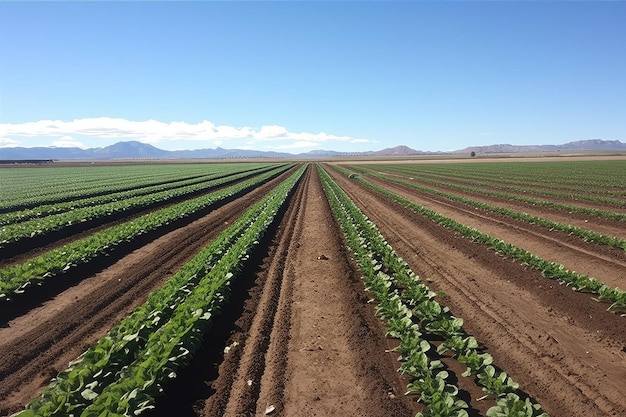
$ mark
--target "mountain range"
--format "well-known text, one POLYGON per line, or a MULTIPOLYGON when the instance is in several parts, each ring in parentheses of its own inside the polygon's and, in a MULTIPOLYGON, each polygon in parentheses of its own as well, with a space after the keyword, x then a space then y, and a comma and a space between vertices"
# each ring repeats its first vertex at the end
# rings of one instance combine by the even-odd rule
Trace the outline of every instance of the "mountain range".
POLYGON ((566 143, 561 145, 525 145, 521 146, 505 144, 482 146, 474 146, 451 152, 428 152, 416 150, 406 146, 397 146, 376 151, 362 152, 342 152, 319 150, 296 154, 287 153, 223 148, 209 149, 171 151, 163 150, 148 144, 135 141, 119 142, 106 147, 85 149, 74 147, 22 147, 0 148, 0 160, 101 160, 124 159, 233 159, 256 158, 318 158, 360 156, 393 156, 467 154, 525 153, 546 152, 609 151, 626 151, 626 144, 616 140, 609 141, 598 139, 592 139, 566 143))
POLYGON ((476 152, 476 154, 501 153, 518 153, 522 152, 526 153, 545 152, 565 152, 588 151, 626 151, 626 144, 616 140, 589 139, 566 143, 561 145, 528 145, 520 146, 505 144, 482 146, 476 146, 468 147, 462 150, 454 151, 454 153, 461 153, 476 152))

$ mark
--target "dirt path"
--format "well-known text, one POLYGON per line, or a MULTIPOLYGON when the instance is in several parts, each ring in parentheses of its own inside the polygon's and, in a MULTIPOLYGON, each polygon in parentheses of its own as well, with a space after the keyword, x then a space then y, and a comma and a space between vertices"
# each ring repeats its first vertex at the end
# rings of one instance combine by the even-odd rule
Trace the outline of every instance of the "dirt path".
MULTIPOLYGON (((547 194, 542 193, 541 186, 532 185, 518 186, 522 189, 512 189, 506 188, 505 184, 501 183, 497 186, 490 185, 488 178, 480 184, 475 184, 469 183, 462 178, 457 178, 444 175, 438 175, 434 177, 429 175, 429 179, 450 184, 452 187, 443 184, 439 186, 449 188, 459 186, 473 188, 484 192, 503 193, 524 198, 531 198, 539 200, 547 200, 577 207, 611 211, 618 213, 626 213, 626 208, 624 203, 618 204, 614 204, 602 201, 579 198, 573 197, 578 194, 585 195, 584 190, 577 190, 569 194, 567 192, 561 191, 562 196, 556 195, 550 195, 550 189, 547 194)), ((614 200, 620 200, 619 198, 613 197, 614 200)), ((605 195, 601 197, 610 197, 605 195)), ((428 185, 433 187, 433 184, 428 185)))
MULTIPOLYGON (((403 395, 407 383, 397 374, 396 354, 385 352, 396 343, 385 338, 382 323, 375 317, 358 272, 336 226, 313 165, 307 171, 278 224, 274 225, 234 288, 230 302, 209 332, 191 365, 180 373, 148 416, 261 416, 272 406, 271 416, 414 416, 422 407, 403 395)), ((465 320, 465 330, 486 345, 497 365, 505 368, 528 394, 537 399, 553 417, 587 416, 621 416, 626 408, 626 319, 605 311, 606 305, 593 301, 589 295, 577 293, 461 237, 329 169, 332 176, 376 225, 394 248, 435 291, 442 291, 439 301, 465 320)), ((170 233, 125 256, 110 267, 72 287, 0 328, 0 416, 20 410, 52 377, 145 298, 278 181, 281 177, 191 223, 170 233)), ((461 378, 462 366, 450 370, 469 399, 471 417, 484 415, 488 401, 478 401, 482 393, 469 378, 461 378)), ((504 231, 511 228, 506 220, 476 217, 451 205, 447 209, 504 231)))
POLYGON ((365 213, 379 228, 389 242, 419 276, 430 281, 431 290, 445 292, 442 303, 449 306, 455 314, 465 320, 465 329, 486 345, 496 363, 512 375, 525 391, 538 400, 552 417, 587 416, 621 416, 626 408, 626 356, 624 352, 626 336, 626 319, 603 311, 607 307, 594 301, 587 295, 578 293, 549 281, 536 272, 525 270, 518 264, 499 256, 482 245, 475 244, 392 202, 329 169, 333 177, 365 213))
POLYGON ((203 189, 183 196, 179 196, 130 209, 124 212, 117 212, 110 215, 99 217, 90 221, 77 223, 71 227, 23 241, 12 248, 0 248, 0 268, 11 266, 24 263, 33 257, 38 256, 76 240, 81 239, 103 230, 138 218, 155 211, 170 207, 187 199, 194 198, 216 192, 229 186, 238 181, 242 181, 252 176, 252 174, 242 179, 229 181, 219 185, 203 189))
POLYGON ((262 288, 248 303, 245 310, 248 317, 242 317, 237 322, 240 329, 228 342, 232 348, 219 368, 219 377, 211 384, 216 392, 199 407, 198 413, 207 416, 243 416, 264 415, 270 405, 276 409, 271 415, 284 416, 322 416, 345 415, 374 416, 414 416, 418 406, 402 395, 405 385, 396 372, 398 365, 393 354, 385 353, 389 346, 380 323, 373 315, 372 306, 368 304, 360 278, 343 246, 315 170, 312 166, 308 171, 284 218, 257 281, 262 288))
POLYGON ((452 202, 442 197, 436 197, 396 184, 371 178, 372 182, 379 184, 401 196, 472 228, 517 246, 549 261, 560 263, 570 270, 589 275, 613 287, 626 288, 626 251, 602 245, 598 245, 586 242, 579 238, 560 232, 513 219, 495 213, 478 210, 463 204, 452 202))
MULTIPOLYGON (((615 236, 626 240, 626 229, 623 222, 615 221, 599 217, 581 213, 569 212, 562 210, 493 196, 473 193, 420 182, 416 181, 417 184, 431 189, 464 197, 477 201, 536 216, 545 218, 555 222, 574 225, 581 228, 598 232, 610 236, 615 236)), ((616 210, 603 208, 608 211, 619 212, 616 210)), ((589 208, 604 209, 598 206, 589 208)), ((564 202, 570 205, 571 202, 564 202)), ((553 199, 547 199, 553 201, 553 199)))
POLYGON ((61 370, 135 307, 144 302, 150 292, 157 288, 248 208, 257 201, 288 174, 282 176, 219 208, 202 218, 184 227, 177 229, 130 253, 111 266, 75 285, 27 313, 10 321, 7 326, 0 329, 0 416, 19 410, 33 397, 61 370))

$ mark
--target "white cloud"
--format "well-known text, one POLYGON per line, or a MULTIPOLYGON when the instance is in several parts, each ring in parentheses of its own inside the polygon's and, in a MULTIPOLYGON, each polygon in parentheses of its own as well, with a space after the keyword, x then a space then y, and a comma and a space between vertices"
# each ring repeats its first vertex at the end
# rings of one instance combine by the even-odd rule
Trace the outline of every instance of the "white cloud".
POLYGON ((281 126, 271 125, 273 126, 262 126, 258 134, 258 138, 281 138, 289 136, 290 134, 287 129, 281 126))
POLYGON ((21 145, 21 142, 18 141, 10 138, 1 137, 0 135, 0 147, 16 147, 21 145))
POLYGON ((53 146, 58 147, 70 147, 87 148, 84 144, 79 141, 74 140, 71 136, 66 136, 62 137, 58 140, 53 141, 53 146))
POLYGON ((74 140, 72 136, 122 140, 135 140, 153 144, 170 141, 193 141, 204 142, 204 145, 211 144, 230 146, 234 144, 252 147, 260 143, 272 142, 275 148, 299 148, 331 142, 354 143, 377 143, 368 139, 334 135, 323 132, 316 133, 302 132, 290 132, 286 127, 275 125, 264 125, 259 128, 218 125, 206 120, 198 123, 174 122, 163 122, 155 120, 133 121, 120 118, 99 117, 78 119, 72 121, 46 120, 23 123, 8 123, 0 124, 0 138, 9 136, 26 138, 45 137, 59 138, 54 144, 67 142, 74 146, 82 146, 81 142, 74 140))

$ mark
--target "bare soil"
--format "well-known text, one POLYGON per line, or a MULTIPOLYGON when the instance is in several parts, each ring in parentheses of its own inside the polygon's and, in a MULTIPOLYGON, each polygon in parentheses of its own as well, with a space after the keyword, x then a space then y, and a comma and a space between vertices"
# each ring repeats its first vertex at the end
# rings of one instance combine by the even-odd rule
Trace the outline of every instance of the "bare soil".
MULTIPOLYGON (((482 210, 438 196, 434 196, 399 184, 368 177, 368 180, 380 185, 407 199, 463 224, 476 229, 526 250, 547 260, 560 263, 570 270, 594 277, 613 287, 626 288, 626 252, 622 249, 591 243, 570 234, 509 218, 499 214, 482 210)), ((624 225, 611 227, 610 232, 615 236, 620 232, 624 225)), ((587 230, 594 230, 595 221, 585 223, 587 230)))
MULTIPOLYGON (((423 408, 413 397, 404 395, 407 381, 398 374, 397 354, 388 352, 397 342, 384 337, 384 327, 376 317, 356 267, 333 218, 314 166, 309 167, 281 216, 271 228, 233 288, 230 301, 212 326, 192 362, 169 386, 147 417, 177 416, 251 416, 268 414, 274 416, 413 416, 423 408)), ((606 304, 597 302, 588 294, 577 293, 456 234, 329 169, 330 174, 381 231, 392 246, 439 296, 439 301, 465 320, 464 329, 485 345, 497 364, 513 377, 527 394, 540 402, 552 417, 587 416, 622 416, 626 406, 626 318, 606 312, 606 304)), ((8 321, 0 330, 0 416, 19 411, 61 370, 164 282, 242 213, 281 180, 284 175, 194 221, 153 240, 106 267, 8 321)), ((383 182, 386 188, 494 235, 500 233, 535 251, 578 267, 592 264, 596 277, 623 284, 624 257, 553 231, 548 234, 537 228, 383 182)), ((464 368, 449 357, 443 357, 452 377, 457 379, 471 416, 483 416, 493 403, 470 378, 461 377, 464 368)))
MULTIPOLYGON (((626 229, 623 222, 621 222, 587 214, 562 210, 498 197, 481 194, 477 194, 460 190, 451 190, 445 187, 436 185, 421 183, 416 179, 417 184, 436 190, 449 193, 481 202, 548 219, 552 221, 573 225, 581 228, 595 231, 609 236, 613 236, 626 239, 626 229)), ((606 210, 614 212, 621 212, 615 207, 607 207, 595 205, 591 203, 587 203, 588 207, 602 210, 606 210)), ((578 202, 574 203, 565 201, 563 202, 573 206, 582 206, 578 202)), ((557 201, 551 198, 550 201, 557 201)), ((414 189, 413 193, 418 193, 414 189)))
MULTIPOLYGON (((293 198, 265 255, 250 278, 256 282, 248 292, 239 315, 220 317, 220 322, 234 322, 225 331, 229 333, 224 345, 229 346, 228 353, 220 352, 218 372, 192 372, 184 377, 194 379, 195 393, 182 401, 191 405, 181 405, 184 388, 174 383, 152 416, 165 416, 183 409, 183 415, 208 416, 247 416, 264 415, 269 406, 275 408, 271 415, 286 416, 319 416, 342 415, 377 416, 414 416, 421 406, 403 394, 407 382, 395 371, 399 365, 394 354, 387 353, 393 343, 383 337, 384 331, 379 320, 374 315, 358 273, 343 244, 315 170, 311 166, 293 198), (209 389, 200 389, 204 383, 209 389)), ((199 368, 204 359, 198 358, 189 368, 199 368)), ((205 343, 212 343, 215 335, 213 331, 205 343)), ((206 351, 200 355, 212 355, 206 351)))
POLYGON ((606 312, 606 305, 596 302, 587 294, 582 294, 543 278, 539 273, 525 269, 520 265, 462 237, 348 179, 329 170, 333 177, 381 231, 389 242, 418 275, 429 282, 431 289, 444 292, 442 303, 449 306, 456 315, 463 318, 466 330, 487 346, 497 365, 506 370, 528 394, 540 402, 551 416, 621 416, 626 408, 626 322, 623 317, 606 312))
POLYGON ((174 273, 247 209, 278 183, 287 174, 283 175, 236 200, 217 208, 204 217, 164 235, 129 253, 107 268, 83 279, 73 286, 7 322, 0 330, 0 414, 18 411, 47 384, 59 372, 134 308, 144 302, 152 291, 160 286, 174 273))

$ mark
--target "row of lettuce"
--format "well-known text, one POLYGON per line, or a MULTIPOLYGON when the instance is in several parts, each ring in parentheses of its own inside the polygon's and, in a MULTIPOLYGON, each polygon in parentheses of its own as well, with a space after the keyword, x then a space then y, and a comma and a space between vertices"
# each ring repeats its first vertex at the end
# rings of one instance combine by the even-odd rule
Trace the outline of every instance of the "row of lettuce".
MULTIPOLYGON (((450 175, 443 175, 432 176, 422 173, 420 168, 408 164, 406 165, 376 167, 376 171, 383 171, 399 175, 403 177, 415 179, 424 184, 467 193, 480 196, 494 197, 500 199, 521 203, 532 206, 546 207, 568 213, 577 213, 620 222, 626 221, 626 214, 612 210, 581 206, 562 202, 563 199, 584 200, 622 208, 626 207, 626 199, 620 198, 621 194, 615 198, 595 197, 588 194, 574 193, 565 194, 558 199, 542 198, 533 197, 533 190, 529 187, 514 187, 516 192, 506 192, 498 189, 498 180, 488 181, 484 180, 460 179, 451 180, 450 175)), ((366 167, 358 167, 361 169, 366 167)))
POLYGON ((41 395, 30 402, 18 416, 132 416, 154 407, 155 399, 180 368, 187 365, 211 325, 214 318, 228 299, 232 282, 238 278, 246 262, 272 224, 279 220, 279 214, 301 178, 307 166, 301 166, 229 227, 171 278, 164 286, 151 294, 145 304, 137 308, 54 379, 41 395))
MULTIPOLYGON (((237 278, 250 255, 284 206, 307 167, 303 166, 249 210, 180 270, 162 287, 150 295, 146 303, 138 307, 55 378, 40 396, 32 400, 18 416, 132 416, 154 407, 155 399, 182 367, 186 366, 208 331, 216 315, 228 300, 231 283, 237 278)), ((411 378, 407 394, 417 394, 426 407, 419 416, 467 416, 468 404, 460 398, 458 386, 438 358, 450 349, 456 359, 468 367, 463 377, 470 377, 494 399, 495 405, 487 411, 487 416, 547 416, 540 407, 523 394, 511 377, 492 363, 493 359, 480 345, 476 339, 463 331, 463 321, 434 300, 435 294, 427 288, 385 241, 376 228, 358 209, 322 169, 318 167, 327 197, 365 279, 367 287, 378 304, 376 312, 387 324, 388 336, 399 339, 400 371, 411 378), (424 335, 442 336, 444 342, 435 348, 424 335)))
POLYGON ((433 181, 445 181, 468 187, 487 187, 505 192, 511 192, 516 194, 533 195, 538 197, 578 201, 586 201, 599 203, 611 206, 622 207, 626 206, 626 202, 623 197, 625 195, 623 190, 615 189, 601 189, 597 187, 591 188, 588 186, 574 185, 556 185, 553 183, 554 179, 550 179, 550 182, 543 181, 531 180, 525 177, 518 180, 507 178, 503 178, 502 173, 497 177, 479 178, 462 175, 456 175, 448 173, 444 175, 438 175, 426 174, 412 169, 413 172, 419 172, 419 177, 426 177, 433 181))
MULTIPOLYGON (((284 205, 300 180, 307 166, 301 166, 296 172, 250 209, 178 272, 160 289, 151 294, 146 303, 136 309, 53 380, 40 396, 31 401, 18 416, 132 416, 151 408, 163 388, 190 359, 199 346, 219 310, 227 302, 231 283, 238 278, 245 263, 284 205)), ((462 320, 436 301, 435 295, 394 251, 376 228, 318 164, 318 170, 328 201, 365 280, 367 289, 377 303, 376 313, 386 323, 388 336, 400 340, 397 350, 401 364, 399 371, 410 378, 407 394, 417 394, 426 407, 418 416, 468 416, 469 405, 462 398, 456 376, 449 373, 441 359, 448 352, 468 369, 462 376, 482 387, 494 404, 487 412, 487 416, 547 416, 540 406, 523 393, 516 382, 493 363, 493 359, 475 338, 465 332, 462 320), (438 345, 431 343, 433 335, 444 341, 438 345)), ((98 247, 90 259, 101 256, 121 242, 134 238, 132 233, 118 240, 102 236, 94 242, 87 240, 64 246, 56 255, 20 265, 10 272, 0 269, 0 284, 17 280, 15 289, 1 291, 3 297, 25 290, 39 280, 55 276, 82 263, 81 247, 98 247), (31 268, 35 268, 28 279, 19 284, 19 277, 31 268)), ((285 171, 289 167, 285 165, 219 191, 144 216, 120 226, 118 234, 128 229, 142 235, 145 223, 132 223, 160 212, 154 221, 162 225, 233 195, 248 191, 260 183, 285 171), (167 211, 180 206, 180 214, 175 215, 167 211)), ((398 196, 361 178, 356 178, 365 185, 477 241, 494 246, 498 250, 508 250, 507 255, 520 258, 530 267, 541 260, 516 248, 454 222, 398 196)), ((578 289, 593 290, 588 282, 555 265, 557 277, 576 278, 571 284, 578 289)), ((609 299, 620 289, 604 289, 600 296, 609 299)), ((611 306, 616 309, 623 305, 623 290, 611 306)), ((537 267, 550 270, 550 265, 539 263, 537 267)))
MULTIPOLYGON (((205 211, 210 207, 233 198, 251 190, 291 168, 294 165, 281 165, 229 186, 152 212, 94 233, 84 238, 75 240, 60 247, 31 258, 24 263, 0 268, 0 301, 7 301, 17 294, 23 293, 33 286, 42 284, 48 280, 59 277, 66 273, 110 254, 121 245, 131 243, 146 234, 158 231, 177 221, 194 216, 205 211)), ((240 175, 249 176, 245 173, 240 175)))
POLYGON ((493 359, 481 346, 476 339, 464 331, 462 319, 454 316, 447 307, 442 306, 434 299, 435 295, 394 251, 377 229, 322 168, 318 166, 324 189, 331 207, 363 276, 367 290, 375 297, 377 315, 386 323, 388 336, 399 339, 398 352, 402 364, 399 371, 410 378, 407 394, 419 394, 419 401, 425 403, 425 409, 417 416, 466 417, 469 405, 461 397, 456 380, 449 373, 441 360, 441 355, 450 350, 458 361, 466 365, 467 369, 462 376, 469 377, 494 399, 496 404, 487 411, 487 416, 547 416, 539 405, 519 391, 518 385, 503 371, 493 365, 493 359), (428 335, 435 335, 444 339, 443 343, 435 348, 428 340, 428 335))
POLYGON ((564 223, 554 221, 538 216, 514 210, 469 198, 460 195, 431 188, 394 176, 361 167, 352 167, 356 172, 386 181, 396 183, 423 193, 447 199, 451 201, 461 203, 474 208, 499 214, 513 219, 540 226, 550 230, 556 230, 564 232, 583 239, 584 241, 626 250, 626 240, 618 237, 606 235, 598 232, 564 223))
MULTIPOLYGON (((564 265, 546 260, 526 250, 456 221, 437 212, 396 194, 385 188, 371 182, 342 167, 334 167, 340 172, 369 188, 430 219, 443 227, 450 229, 471 240, 488 246, 500 254, 519 261, 526 267, 540 271, 544 277, 557 281, 562 284, 569 286, 576 291, 588 292, 597 295, 597 299, 608 303, 607 311, 621 314, 626 313, 626 291, 617 287, 611 287, 595 278, 569 270, 564 265)), ((617 247, 625 249, 624 241, 619 239, 605 237, 602 242, 615 243, 617 247)), ((491 210, 498 211, 498 208, 487 208, 491 210)), ((576 230, 573 227, 570 231, 576 230)))
POLYGON ((17 200, 17 205, 10 210, 0 213, 0 225, 8 225, 78 209, 102 205, 147 195, 201 184, 239 173, 248 172, 252 173, 263 168, 267 169, 268 165, 257 164, 253 165, 214 164, 200 175, 188 173, 171 173, 165 178, 161 176, 136 177, 132 177, 120 182, 114 178, 105 178, 97 188, 84 188, 84 183, 65 184, 65 193, 54 193, 45 195, 46 203, 36 204, 32 207, 24 208, 16 208, 27 204, 23 201, 17 200))
POLYGON ((3 213, 92 197, 99 196, 141 188, 161 185, 177 181, 187 180, 220 172, 249 170, 267 164, 263 163, 165 164, 152 164, 93 165, 68 167, 64 166, 52 166, 10 169, 3 169, 0 187, 3 197, 0 203, 0 213, 3 213))
POLYGON ((55 232, 59 232, 77 226, 93 223, 103 222, 113 218, 125 217, 131 214, 182 199, 188 199, 194 196, 257 174, 275 169, 274 165, 256 169, 215 174, 182 182, 170 183, 158 186, 144 187, 125 192, 55 204, 0 215, 0 255, 5 248, 26 242, 33 242, 40 237, 55 232))
POLYGON ((396 172, 411 173, 420 177, 447 179, 461 183, 492 187, 497 188, 510 186, 524 189, 526 193, 532 193, 536 190, 557 190, 571 192, 575 194, 591 194, 604 195, 608 197, 626 197, 626 191, 623 186, 626 181, 626 160, 616 160, 569 161, 565 160, 557 161, 509 161, 503 162, 483 161, 479 163, 409 164, 378 164, 382 169, 396 172))

